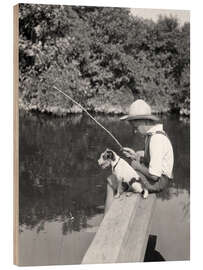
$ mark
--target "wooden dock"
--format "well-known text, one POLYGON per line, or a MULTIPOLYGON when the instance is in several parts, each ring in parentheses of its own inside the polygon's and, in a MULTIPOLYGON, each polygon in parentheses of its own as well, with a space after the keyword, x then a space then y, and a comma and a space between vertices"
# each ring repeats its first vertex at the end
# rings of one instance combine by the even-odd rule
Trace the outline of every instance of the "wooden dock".
POLYGON ((101 224, 96 234, 83 259, 82 264, 114 263, 131 262, 140 262, 144 260, 145 254, 153 211, 155 205, 156 197, 153 193, 147 199, 143 199, 139 194, 134 194, 127 198, 124 193, 119 199, 114 199, 101 224))

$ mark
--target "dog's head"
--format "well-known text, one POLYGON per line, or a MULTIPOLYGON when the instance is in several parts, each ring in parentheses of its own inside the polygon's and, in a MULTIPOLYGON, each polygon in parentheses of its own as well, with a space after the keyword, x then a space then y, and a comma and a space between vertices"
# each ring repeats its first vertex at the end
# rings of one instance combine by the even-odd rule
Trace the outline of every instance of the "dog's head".
POLYGON ((116 156, 115 152, 114 152, 110 149, 107 148, 103 153, 102 152, 98 161, 99 167, 100 165, 102 169, 108 168, 116 158, 116 156))

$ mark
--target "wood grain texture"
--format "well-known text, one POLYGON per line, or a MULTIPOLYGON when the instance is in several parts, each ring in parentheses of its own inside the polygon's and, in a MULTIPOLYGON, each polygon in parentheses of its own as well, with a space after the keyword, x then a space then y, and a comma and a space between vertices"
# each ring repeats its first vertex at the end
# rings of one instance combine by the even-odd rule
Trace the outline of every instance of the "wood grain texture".
POLYGON ((101 224, 97 233, 94 238, 83 259, 82 264, 128 262, 134 262, 143 261, 146 248, 151 220, 156 198, 154 194, 149 196, 145 201, 139 194, 133 194, 130 198, 123 195, 119 199, 115 199, 112 203, 101 224))
POLYGON ((136 208, 135 215, 132 215, 128 226, 128 230, 125 235, 120 251, 117 262, 142 262, 144 259, 146 249, 149 235, 151 222, 154 208, 155 204, 155 195, 152 195, 146 200, 139 201, 139 202, 136 208))
POLYGON ((13 258, 14 264, 19 264, 19 208, 19 121, 18 98, 18 92, 19 70, 18 48, 19 26, 19 7, 20 6, 16 5, 13 8, 13 89, 14 93, 13 100, 13 117, 14 121, 13 126, 14 154, 13 152, 14 161, 13 190, 14 199, 13 200, 14 217, 13 219, 14 223, 13 236, 14 239, 13 244, 14 249, 13 252, 13 258))

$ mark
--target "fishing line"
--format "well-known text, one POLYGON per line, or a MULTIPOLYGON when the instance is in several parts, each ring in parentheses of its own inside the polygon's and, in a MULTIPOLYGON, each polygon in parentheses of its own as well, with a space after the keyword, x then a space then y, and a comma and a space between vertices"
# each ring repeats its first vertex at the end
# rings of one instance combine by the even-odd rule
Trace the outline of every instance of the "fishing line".
POLYGON ((108 133, 119 146, 122 150, 123 149, 122 145, 120 143, 110 131, 106 129, 103 125, 96 120, 85 108, 71 97, 67 94, 62 91, 55 86, 53 86, 53 88, 62 94, 69 99, 74 103, 79 106, 82 110, 86 112, 90 118, 94 121, 103 129, 108 133))

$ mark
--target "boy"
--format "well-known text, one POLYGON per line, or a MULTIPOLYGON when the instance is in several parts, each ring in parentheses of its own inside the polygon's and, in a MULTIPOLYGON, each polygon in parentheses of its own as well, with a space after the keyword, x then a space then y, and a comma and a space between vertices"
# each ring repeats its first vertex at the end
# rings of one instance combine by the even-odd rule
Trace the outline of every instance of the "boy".
MULTIPOLYGON (((129 122, 132 127, 133 133, 139 133, 145 136, 145 147, 144 151, 139 151, 135 152, 133 149, 126 147, 123 148, 123 154, 132 160, 131 166, 137 171, 140 176, 140 180, 149 192, 159 192, 166 188, 173 177, 172 171, 173 171, 174 158, 172 145, 167 135, 163 129, 163 125, 159 121, 158 117, 152 115, 150 106, 143 100, 139 99, 132 103, 129 109, 129 114, 120 118, 129 122)), ((113 176, 109 176, 107 179, 107 194, 105 210, 106 212, 109 207, 113 198, 112 188, 115 193, 116 186, 116 182, 113 176)))

